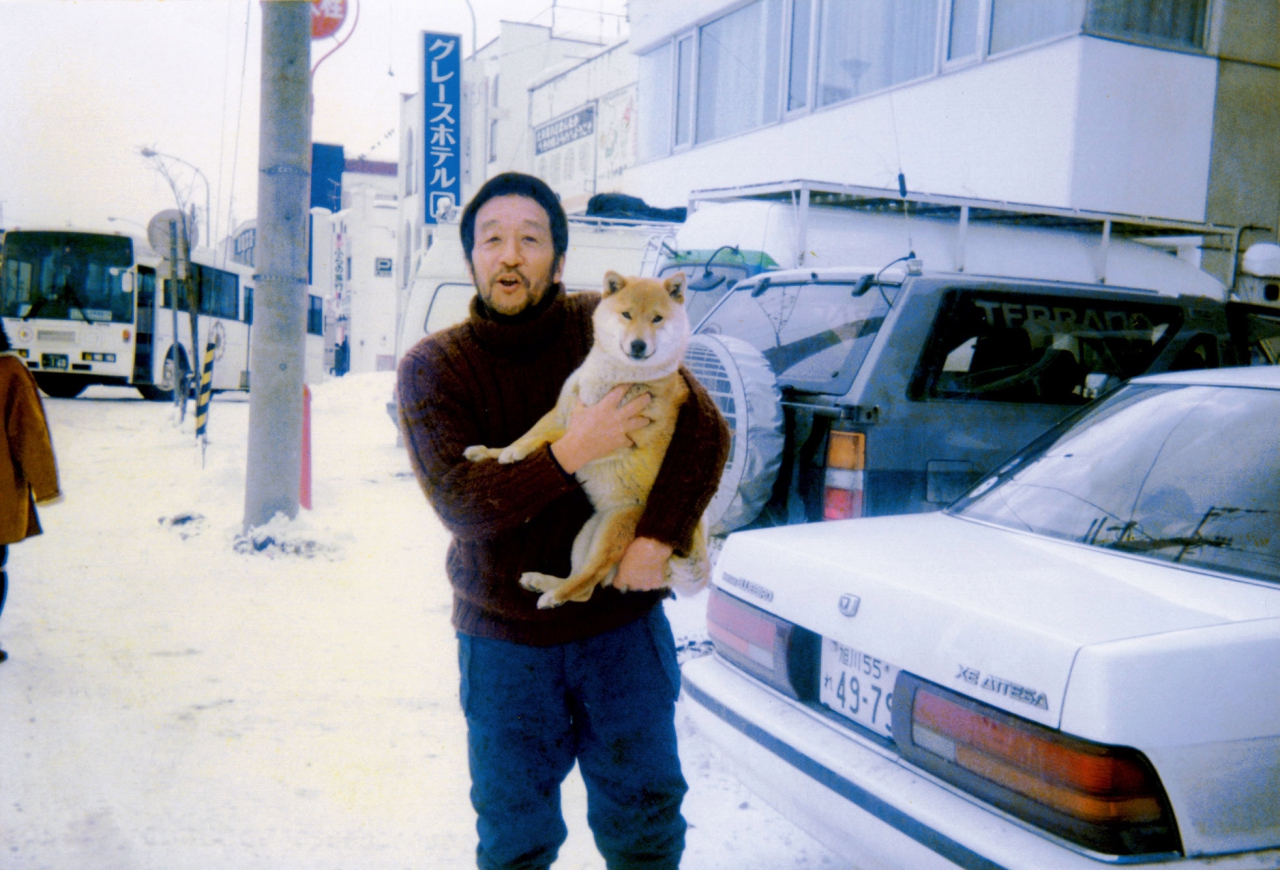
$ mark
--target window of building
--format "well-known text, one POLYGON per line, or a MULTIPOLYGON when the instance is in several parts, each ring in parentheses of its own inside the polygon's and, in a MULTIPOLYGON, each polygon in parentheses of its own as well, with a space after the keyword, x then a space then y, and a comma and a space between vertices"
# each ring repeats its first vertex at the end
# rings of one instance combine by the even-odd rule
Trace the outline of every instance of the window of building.
POLYGON ((238 235, 234 242, 234 252, 236 261, 249 266, 254 266, 254 251, 256 244, 256 228, 250 228, 238 235))
POLYGON ((818 105, 824 106, 934 73, 936 67, 938 0, 825 0, 821 25, 818 70, 818 105))
POLYGON ((488 163, 496 162, 498 158, 497 153, 497 144, 498 122, 497 118, 490 121, 488 135, 488 163))
POLYGON ((1055 0, 1049 3, 1042 0, 992 0, 989 52, 995 54, 1054 37, 1080 31, 1084 17, 1085 0, 1055 0))
POLYGON ((979 53, 979 44, 981 0, 951 0, 948 22, 946 60, 950 62, 962 61, 975 59, 979 53))
POLYGON ((1096 34, 1177 47, 1204 49, 1207 16, 1207 0, 1091 0, 1085 22, 1086 31, 1096 34))
POLYGON ((812 23, 815 0, 793 0, 790 19, 786 106, 788 112, 806 108, 809 104, 809 94, 812 23))
POLYGON ((672 68, 673 44, 669 42, 639 56, 639 80, 638 91, 640 114, 643 122, 639 127, 640 139, 638 145, 641 159, 651 159, 669 154, 672 132, 672 87, 673 81, 672 68))
POLYGON ((676 147, 691 145, 692 140, 693 118, 693 85, 694 77, 693 38, 691 35, 680 39, 676 42, 675 95, 675 138, 674 143, 676 147))
POLYGON ((697 142, 706 142, 778 121, 782 23, 782 0, 758 0, 753 3, 701 27, 699 36, 698 56, 696 122, 697 142))
POLYGON ((323 327, 324 323, 323 312, 323 301, 321 297, 313 295, 308 295, 308 301, 309 303, 307 321, 307 333, 314 335, 323 335, 323 327))
POLYGON ((809 112, 1002 53, 1080 32, 1171 48, 1203 50, 1208 18, 1208 0, 755 0, 650 49, 639 57, 640 160, 648 160, 777 122, 785 114, 809 112))
POLYGON ((495 108, 499 106, 499 75, 495 74, 492 80, 491 87, 491 105, 495 108))

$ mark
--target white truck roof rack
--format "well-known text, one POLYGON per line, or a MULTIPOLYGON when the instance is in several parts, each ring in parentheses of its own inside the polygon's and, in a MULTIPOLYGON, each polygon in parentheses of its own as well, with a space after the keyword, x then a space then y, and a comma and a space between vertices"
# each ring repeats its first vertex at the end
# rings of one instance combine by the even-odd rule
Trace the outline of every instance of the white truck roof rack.
POLYGON ((998 223, 1046 228, 1099 232, 1102 240, 1102 263, 1106 262, 1105 252, 1113 235, 1136 239, 1162 239, 1174 236, 1217 237, 1223 250, 1229 238, 1233 263, 1236 259, 1242 227, 1119 213, 1113 213, 936 194, 908 190, 904 196, 901 190, 797 179, 784 181, 694 190, 689 194, 689 212, 694 211, 699 203, 718 202, 747 199, 788 202, 798 206, 799 250, 806 250, 808 205, 836 207, 869 213, 897 214, 954 220, 958 225, 959 261, 963 264, 965 240, 970 222, 998 223))

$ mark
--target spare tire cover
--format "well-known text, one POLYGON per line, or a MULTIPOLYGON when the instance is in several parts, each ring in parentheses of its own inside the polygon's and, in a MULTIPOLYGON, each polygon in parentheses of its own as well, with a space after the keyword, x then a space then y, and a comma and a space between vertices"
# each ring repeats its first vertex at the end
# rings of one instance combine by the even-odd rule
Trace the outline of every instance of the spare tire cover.
POLYGON ((732 436, 729 455, 719 487, 705 514, 710 534, 722 535, 753 521, 769 499, 781 464, 784 446, 783 418, 779 390, 774 374, 762 354, 746 341, 727 335, 698 334, 692 337, 685 355, 685 364, 713 398, 727 422, 732 436))

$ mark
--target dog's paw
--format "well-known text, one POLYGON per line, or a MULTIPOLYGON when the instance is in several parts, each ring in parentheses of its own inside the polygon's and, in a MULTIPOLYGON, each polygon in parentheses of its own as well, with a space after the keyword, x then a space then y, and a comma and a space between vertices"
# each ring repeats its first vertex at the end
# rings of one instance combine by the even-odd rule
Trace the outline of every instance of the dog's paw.
POLYGON ((513 444, 495 453, 499 464, 512 464, 525 458, 533 451, 528 448, 517 444, 513 444))
MULTIPOLYGON (((537 572, 526 572, 521 575, 519 582, 521 586, 528 591, 544 593, 549 593, 557 588, 563 583, 564 579, 537 572)), ((540 600, 539 607, 543 606, 540 600)))
POLYGON ((548 609, 559 606, 568 602, 584 602, 590 599, 594 590, 594 585, 589 585, 575 591, 567 590, 566 586, 562 583, 555 588, 545 592, 539 599, 537 605, 539 609, 548 609))
POLYGON ((482 445, 475 445, 467 447, 464 451, 464 457, 470 461, 475 462, 498 458, 502 452, 500 449, 487 447, 482 445))

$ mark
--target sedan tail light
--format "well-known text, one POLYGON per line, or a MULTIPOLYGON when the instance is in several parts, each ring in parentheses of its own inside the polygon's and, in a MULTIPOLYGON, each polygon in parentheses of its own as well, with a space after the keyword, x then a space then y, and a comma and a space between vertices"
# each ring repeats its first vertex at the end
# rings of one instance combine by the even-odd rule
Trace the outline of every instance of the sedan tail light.
POLYGON ((1168 800, 1151 763, 1136 749, 1104 745, 1076 738, 1016 717, 902 672, 894 689, 893 735, 907 760, 1016 816, 1088 848, 1117 856, 1177 852, 1181 847, 1168 800))
POLYGON ((709 634, 718 653, 740 668, 777 690, 797 700, 811 700, 817 696, 817 657, 820 652, 819 638, 810 632, 713 587, 708 600, 707 622, 709 634))
POLYGON ((833 430, 829 434, 827 456, 824 479, 824 520, 856 518, 863 516, 865 469, 865 433, 833 430))

